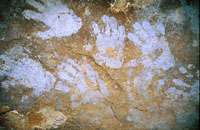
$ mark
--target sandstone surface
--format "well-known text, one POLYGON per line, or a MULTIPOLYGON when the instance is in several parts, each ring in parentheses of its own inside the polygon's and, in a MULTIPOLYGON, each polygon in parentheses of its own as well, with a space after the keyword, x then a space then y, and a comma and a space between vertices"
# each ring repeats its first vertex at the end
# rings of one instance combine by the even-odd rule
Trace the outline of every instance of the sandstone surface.
POLYGON ((194 0, 190 1, 184 0, 137 0, 130 6, 116 6, 115 10, 121 8, 114 13, 110 8, 117 1, 99 0, 16 0, 12 1, 2 0, 0 7, 0 130, 9 129, 29 130, 33 129, 42 129, 91 130, 135 130, 150 129, 154 130, 173 129, 198 129, 199 125, 199 2, 194 0))

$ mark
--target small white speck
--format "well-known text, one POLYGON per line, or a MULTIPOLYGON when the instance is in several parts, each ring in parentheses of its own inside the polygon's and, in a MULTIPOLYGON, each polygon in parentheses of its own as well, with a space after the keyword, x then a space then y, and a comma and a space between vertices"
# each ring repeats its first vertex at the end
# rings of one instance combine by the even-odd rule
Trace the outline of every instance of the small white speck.
POLYGON ((126 104, 126 100, 125 102, 123 99, 122 104, 126 104))
POLYGON ((191 64, 188 64, 187 68, 190 69, 195 69, 195 65, 191 64))
POLYGON ((180 72, 183 74, 187 73, 187 69, 186 71, 185 67, 181 66, 179 69, 179 73, 180 72))
POLYGON ((131 117, 129 116, 127 116, 127 121, 132 121, 131 117))
POLYGON ((131 77, 132 76, 133 76, 134 69, 130 69, 128 70, 127 71, 127 75, 131 77))
POLYGON ((198 47, 199 46, 199 42, 197 40, 193 40, 192 46, 194 47, 198 47))
POLYGON ((9 90, 9 85, 8 81, 4 81, 2 82, 1 83, 1 87, 4 88, 7 93, 9 90))
POLYGON ((26 95, 24 95, 21 100, 21 102, 23 102, 27 101, 29 97, 26 95))
POLYGON ((54 52, 53 58, 54 57, 55 58, 59 56, 57 52, 54 52))
POLYGON ((89 16, 91 13, 89 9, 89 7, 86 7, 84 12, 85 14, 85 15, 89 16))
POLYGON ((5 37, 1 37, 3 38, 0 38, 0 40, 5 40, 5 37))
POLYGON ((164 79, 160 79, 159 81, 158 79, 158 88, 156 89, 161 90, 162 86, 165 84, 165 80, 164 79))
POLYGON ((87 51, 91 51, 93 47, 92 45, 88 44, 86 45, 84 45, 83 48, 87 51))
POLYGON ((186 77, 191 79, 191 78, 195 77, 191 74, 187 74, 189 75, 186 75, 186 77))
POLYGON ((158 81, 159 85, 161 86, 165 84, 165 80, 163 79, 162 79, 158 81))
POLYGON ((88 59, 85 57, 83 57, 82 60, 85 61, 88 59))
POLYGON ((19 114, 18 111, 14 110, 12 111, 10 111, 18 115, 23 117, 24 115, 23 114, 19 114))
POLYGON ((96 121, 100 120, 99 119, 98 117, 95 117, 91 120, 96 121))
POLYGON ((199 79, 199 69, 196 73, 196 74, 199 79))

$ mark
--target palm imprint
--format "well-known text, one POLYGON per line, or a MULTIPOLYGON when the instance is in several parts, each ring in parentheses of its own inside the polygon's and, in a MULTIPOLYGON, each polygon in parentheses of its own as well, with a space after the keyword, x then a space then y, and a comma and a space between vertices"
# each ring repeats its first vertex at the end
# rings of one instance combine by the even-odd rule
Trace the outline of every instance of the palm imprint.
POLYGON ((56 37, 60 38, 65 36, 69 36, 76 33, 80 29, 82 25, 81 18, 80 18, 74 14, 74 12, 61 3, 61 0, 41 0, 41 2, 37 2, 36 0, 27 0, 27 3, 36 8, 39 12, 40 13, 30 10, 25 10, 22 14, 27 20, 31 19, 42 22, 48 26, 49 28, 49 30, 43 32, 39 32, 38 31, 37 36, 42 38, 44 41, 44 39, 48 39, 55 36, 56 37))

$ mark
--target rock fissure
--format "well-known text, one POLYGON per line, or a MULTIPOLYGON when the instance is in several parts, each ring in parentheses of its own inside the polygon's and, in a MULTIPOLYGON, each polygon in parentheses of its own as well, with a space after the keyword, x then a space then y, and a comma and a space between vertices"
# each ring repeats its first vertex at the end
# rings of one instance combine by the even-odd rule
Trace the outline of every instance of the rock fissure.
POLYGON ((110 79, 112 81, 123 91, 124 91, 123 87, 114 79, 112 77, 103 66, 99 65, 92 56, 89 55, 76 52, 73 51, 72 48, 73 47, 67 46, 66 47, 70 48, 72 53, 76 55, 84 56, 87 57, 92 60, 95 64, 97 66, 103 70, 110 79))

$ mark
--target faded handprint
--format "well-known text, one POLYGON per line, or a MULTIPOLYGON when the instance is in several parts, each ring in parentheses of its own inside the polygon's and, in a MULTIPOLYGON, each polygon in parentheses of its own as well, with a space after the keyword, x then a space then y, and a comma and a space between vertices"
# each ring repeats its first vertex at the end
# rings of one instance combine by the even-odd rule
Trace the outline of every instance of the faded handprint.
POLYGON ((39 2, 35 0, 27 0, 27 3, 36 8, 41 13, 38 13, 34 11, 29 10, 25 10, 22 15, 27 19, 31 19, 45 23, 49 28, 49 30, 42 32, 38 32, 37 36, 41 37, 44 41, 44 39, 48 39, 55 36, 56 37, 60 38, 64 36, 69 36, 75 33, 80 29, 82 25, 81 18, 80 18, 74 14, 74 12, 61 3, 61 0, 41 0, 42 3, 39 2))
POLYGON ((102 20, 106 25, 105 29, 102 29, 101 33, 100 30, 97 24, 98 23, 93 22, 92 27, 93 27, 93 31, 97 38, 96 43, 97 48, 99 52, 97 52, 94 56, 95 60, 101 65, 104 63, 107 66, 111 68, 120 68, 122 65, 124 61, 124 59, 122 53, 124 47, 124 43, 123 43, 126 36, 125 34, 124 27, 125 26, 117 26, 117 21, 114 17, 110 17, 105 15, 102 18, 102 20))
POLYGON ((143 65, 144 67, 138 76, 134 78, 133 82, 134 84, 134 91, 138 91, 136 92, 142 96, 143 96, 143 99, 149 99, 150 95, 148 90, 147 92, 147 88, 151 85, 153 80, 155 80, 154 77, 156 74, 160 74, 161 70, 161 69, 165 71, 169 70, 175 63, 174 64, 174 59, 173 55, 172 55, 167 42, 165 39, 165 29, 162 23, 157 23, 153 25, 151 25, 149 21, 144 21, 142 22, 137 22, 133 24, 133 33, 128 33, 128 37, 133 43, 133 44, 141 50, 142 54, 139 59, 137 59, 136 63, 139 64, 143 65))
POLYGON ((59 65, 58 66, 58 76, 62 81, 66 81, 71 87, 71 91, 72 89, 74 91, 74 95, 71 98, 72 104, 73 106, 77 106, 81 104, 82 103, 86 103, 92 101, 92 102, 96 102, 100 99, 109 95, 107 91, 106 87, 103 80, 100 79, 98 75, 90 65, 88 64, 77 62, 77 60, 67 59, 67 61, 66 62, 59 65), (81 96, 82 98, 80 102, 78 101, 78 97, 81 96), (100 91, 98 91, 97 85, 99 84, 99 87, 100 91))
POLYGON ((6 77, 4 81, 0 83, 2 84, 0 87, 4 87, 9 90, 8 86, 10 87, 14 87, 14 88, 19 89, 21 88, 17 88, 22 85, 23 86, 27 88, 31 88, 32 90, 32 94, 35 96, 40 96, 42 93, 50 91, 54 84, 56 80, 56 79, 53 74, 52 74, 44 69, 43 68, 40 63, 32 59, 25 53, 23 52, 25 51, 23 47, 17 45, 13 45, 15 46, 7 50, 2 54, 0 56, 0 77, 6 77), (23 57, 22 59, 18 57, 19 55, 23 57))
POLYGON ((167 42, 166 41, 164 36, 165 32, 165 30, 164 26, 160 23, 158 23, 154 25, 149 25, 151 24, 147 21, 142 21, 144 22, 140 23, 137 22, 133 25, 134 33, 128 33, 128 37, 133 43, 136 46, 140 49, 143 55, 139 60, 140 63, 146 68, 156 69, 160 69, 160 68, 166 71, 167 70, 172 67, 175 63, 174 64, 174 59, 173 55, 172 55, 167 42), (154 54, 152 58, 155 60, 152 60, 149 56, 149 54, 154 54))
POLYGON ((148 21, 144 21, 141 23, 136 22, 133 26, 134 32, 134 34, 130 33, 128 33, 128 38, 132 41, 135 46, 139 47, 143 54, 149 54, 153 52, 157 49, 161 47, 161 44, 159 42, 159 35, 164 35, 165 31, 165 30, 164 26, 160 24, 160 25, 151 26, 149 22, 148 21))
POLYGON ((58 75, 61 80, 64 80, 68 82, 71 86, 75 86, 75 87, 79 92, 80 93, 84 93, 86 92, 88 88, 87 89, 87 85, 85 81, 85 78, 82 72, 81 71, 81 66, 78 65, 75 60, 69 59, 67 59, 66 63, 62 63, 62 64, 58 66, 58 75))

